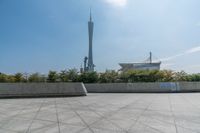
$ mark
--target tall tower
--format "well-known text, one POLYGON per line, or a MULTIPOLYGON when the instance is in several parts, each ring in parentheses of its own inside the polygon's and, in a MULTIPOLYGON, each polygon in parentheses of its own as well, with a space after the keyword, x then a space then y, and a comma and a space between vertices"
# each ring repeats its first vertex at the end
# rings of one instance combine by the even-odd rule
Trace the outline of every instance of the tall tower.
POLYGON ((93 48, 93 34, 94 24, 92 20, 92 16, 91 11, 90 9, 90 19, 88 23, 88 27, 89 39, 89 47, 88 62, 88 71, 90 72, 94 71, 95 64, 94 66, 93 62, 93 53, 92 48, 93 50, 92 46, 93 48))

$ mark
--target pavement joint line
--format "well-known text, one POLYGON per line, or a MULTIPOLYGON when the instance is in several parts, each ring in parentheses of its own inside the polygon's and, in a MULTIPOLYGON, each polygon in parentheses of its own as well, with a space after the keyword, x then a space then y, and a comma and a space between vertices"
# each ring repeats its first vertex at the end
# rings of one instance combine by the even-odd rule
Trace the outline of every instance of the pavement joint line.
MULTIPOLYGON (((151 100, 150 104, 148 104, 148 105, 140 114, 137 118, 134 124, 130 126, 128 130, 127 129, 128 133, 132 128, 133 127, 138 123, 138 121, 140 118, 148 109, 152 104, 156 98, 155 96, 153 100, 152 98, 152 102, 151 100)), ((159 132, 161 133, 163 132, 159 130, 148 125, 145 126, 149 126, 148 127, 159 132)), ((141 123, 140 121, 139 123, 141 123)))
POLYGON ((55 97, 55 107, 57 120, 58 128, 59 133, 61 132, 60 128, 60 124, 58 115, 57 106, 57 102, 55 97))
MULTIPOLYGON (((77 115, 86 126, 86 128, 87 126, 89 130, 93 133, 95 132, 91 129, 91 127, 86 123, 88 122, 84 122, 86 121, 76 112, 78 111, 76 111, 72 108, 71 108, 73 112, 77 115)), ((68 102, 67 102, 70 107, 71 107, 71 104, 68 102)))
POLYGON ((195 105, 189 100, 183 96, 179 96, 181 97, 186 101, 188 102, 193 106, 199 110, 200 110, 200 107, 199 107, 195 105))
MULTIPOLYGON (((140 97, 133 102, 129 104, 119 108, 119 109, 116 110, 111 112, 104 116, 105 117, 112 116, 116 113, 125 108, 131 104, 137 103, 140 99, 142 97, 140 97)), ((101 118, 97 120, 91 124, 89 125, 92 125, 104 119, 105 118, 101 118)))
POLYGON ((173 110, 172 107, 173 109, 170 97, 170 95, 168 95, 168 99, 170 107, 171 115, 173 116, 174 124, 174 125, 176 129, 176 133, 178 133, 178 130, 176 122, 174 112, 173 114, 173 110))
POLYGON ((150 128, 160 133, 165 133, 165 132, 155 128, 150 126, 149 125, 142 122, 137 122, 141 124, 141 125, 145 125, 145 126, 150 128))
MULTIPOLYGON (((58 123, 57 122, 52 123, 45 126, 49 127, 54 126, 54 125, 58 123)), ((46 127, 39 127, 41 128, 37 128, 32 131, 35 131, 40 130, 46 127)), ((32 132, 31 130, 30 132, 32 132)))
MULTIPOLYGON (((136 103, 141 99, 139 97, 138 99, 131 103, 126 105, 126 107, 123 107, 119 110, 121 110, 127 107, 128 106, 129 106, 136 103)), ((128 132, 128 131, 129 130, 125 131, 128 132)), ((117 112, 118 112, 118 111, 117 110, 117 112)))
MULTIPOLYGON (((12 116, 12 119, 5 120, 7 121, 7 124, 12 120, 16 118, 26 107, 27 106, 24 107, 18 111, 18 113, 12 116)), ((4 124, 0 126, 0 128, 1 128, 6 124, 4 124)), ((31 105, 33 103, 31 102, 27 105, 31 105)))
MULTIPOLYGON (((159 121, 164 123, 171 124, 172 124, 173 126, 174 122, 173 123, 169 122, 159 119, 149 116, 151 118, 159 121)), ((156 113, 160 113, 162 115, 160 112, 156 112, 156 113)))
MULTIPOLYGON (((180 96, 179 94, 179 98, 180 97, 184 100, 189 103, 194 107, 196 107, 199 111, 199 108, 194 105, 193 104, 192 102, 187 99, 183 96, 182 95, 180 96)), ((178 124, 177 125, 178 127, 182 127, 183 128, 194 132, 198 132, 197 131, 190 128, 186 128, 178 124)), ((197 124, 197 122, 193 122, 192 120, 192 122, 197 124)), ((198 124, 200 124, 199 122, 198 124)), ((174 117, 175 117, 175 116, 174 115, 174 117)), ((175 120, 176 122, 176 119, 175 120)), ((191 121, 191 120, 190 119, 190 121, 191 121)))
POLYGON ((28 133, 35 119, 37 118, 38 114, 40 111, 42 107, 45 102, 45 98, 40 105, 40 106, 34 117, 31 122, 30 125, 29 125, 27 130, 26 133, 28 133))
MULTIPOLYGON (((125 131, 126 132, 121 126, 111 121, 106 117, 98 113, 97 112, 86 105, 85 107, 87 107, 89 111, 90 109, 91 112, 95 112, 94 113, 104 119, 101 120, 105 119, 106 120, 117 127, 121 128, 120 129, 125 131)), ((82 105, 83 105, 80 101, 79 103, 82 105)), ((90 123, 90 125, 91 125, 91 124, 90 123)))

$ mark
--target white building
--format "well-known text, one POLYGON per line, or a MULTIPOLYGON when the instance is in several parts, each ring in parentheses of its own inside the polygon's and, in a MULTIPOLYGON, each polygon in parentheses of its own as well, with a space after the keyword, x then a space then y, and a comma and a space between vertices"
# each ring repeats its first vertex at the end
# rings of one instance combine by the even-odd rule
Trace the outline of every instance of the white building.
POLYGON ((133 70, 160 70, 160 66, 161 64, 160 60, 159 62, 153 62, 152 59, 152 54, 150 51, 150 57, 148 58, 148 62, 140 63, 119 63, 119 64, 121 67, 119 71, 124 72, 124 71, 133 70))

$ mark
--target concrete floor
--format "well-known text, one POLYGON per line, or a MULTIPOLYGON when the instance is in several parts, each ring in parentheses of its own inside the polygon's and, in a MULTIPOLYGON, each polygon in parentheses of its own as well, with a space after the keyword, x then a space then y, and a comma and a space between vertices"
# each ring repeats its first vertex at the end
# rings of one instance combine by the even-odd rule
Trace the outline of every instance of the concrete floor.
POLYGON ((24 99, 0 99, 0 133, 51 133, 200 133, 200 93, 183 93, 179 94, 90 94, 85 97, 54 98, 24 99))

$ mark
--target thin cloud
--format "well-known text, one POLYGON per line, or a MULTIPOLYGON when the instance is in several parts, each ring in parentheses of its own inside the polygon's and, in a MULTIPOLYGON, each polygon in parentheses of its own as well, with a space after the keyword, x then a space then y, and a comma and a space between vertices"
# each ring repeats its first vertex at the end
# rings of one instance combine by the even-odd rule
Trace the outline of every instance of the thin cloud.
POLYGON ((195 52, 200 52, 200 46, 196 47, 190 49, 185 52, 186 54, 197 53, 195 52))
POLYGON ((183 53, 181 54, 174 55, 169 57, 159 59, 162 61, 167 61, 172 60, 176 58, 184 55, 183 53))
POLYGON ((186 55, 195 53, 200 52, 200 46, 196 46, 198 47, 194 47, 185 51, 185 52, 174 55, 169 57, 159 59, 162 61, 167 61, 172 60, 179 57, 186 55))
POLYGON ((109 4, 120 7, 123 7, 127 5, 127 0, 105 0, 105 2, 107 2, 109 4))

